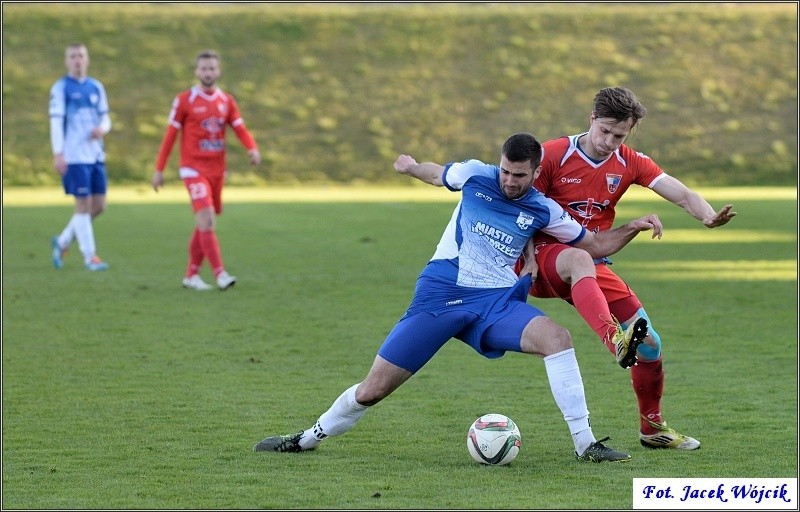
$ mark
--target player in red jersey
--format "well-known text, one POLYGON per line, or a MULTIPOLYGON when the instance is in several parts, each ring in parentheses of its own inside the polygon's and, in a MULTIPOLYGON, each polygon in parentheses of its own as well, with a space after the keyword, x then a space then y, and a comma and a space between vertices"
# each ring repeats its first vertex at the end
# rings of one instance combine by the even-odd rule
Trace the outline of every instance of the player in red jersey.
POLYGON ((189 259, 183 282, 184 287, 197 290, 207 290, 213 287, 201 279, 199 272, 204 258, 208 259, 215 277, 218 288, 224 290, 234 285, 237 280, 225 270, 215 229, 215 216, 222 213, 221 194, 227 172, 225 158, 225 130, 229 124, 248 152, 251 164, 256 165, 260 163, 260 153, 254 139, 246 127, 234 98, 217 87, 216 83, 221 74, 220 59, 216 51, 206 50, 196 56, 195 75, 200 84, 180 93, 174 100, 169 117, 167 130, 162 141, 151 183, 156 192, 164 183, 163 173, 178 132, 182 130, 179 175, 188 190, 195 217, 195 227, 189 246, 189 259))
MULTIPOLYGON (((557 202, 586 228, 595 232, 610 229, 614 221, 616 204, 631 184, 649 188, 665 199, 681 207, 709 228, 721 227, 736 215, 730 204, 716 212, 705 199, 675 178, 667 174, 649 157, 630 148, 624 142, 631 131, 646 114, 646 109, 629 89, 618 87, 602 89, 596 94, 588 132, 545 142, 541 174, 534 183, 537 189, 557 202)), ((640 442, 644 447, 692 450, 700 448, 700 442, 667 426, 662 416, 661 404, 664 382, 660 339, 636 294, 608 267, 609 259, 593 261, 586 251, 565 245, 541 233, 533 240, 539 272, 529 292, 532 296, 544 298, 559 297, 571 303, 614 354, 614 345, 609 342, 615 331, 646 319, 649 331, 636 353, 637 363, 631 367, 631 380, 637 398, 640 417, 640 442)), ((518 274, 524 265, 524 256, 515 266, 518 274)))

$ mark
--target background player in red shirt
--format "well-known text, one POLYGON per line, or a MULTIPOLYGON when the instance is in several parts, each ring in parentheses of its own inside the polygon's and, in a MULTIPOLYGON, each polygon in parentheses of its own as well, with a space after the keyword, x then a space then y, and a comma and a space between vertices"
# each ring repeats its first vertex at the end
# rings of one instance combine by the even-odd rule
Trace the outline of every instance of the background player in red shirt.
POLYGON ((228 124, 249 153, 251 165, 260 164, 260 153, 254 139, 246 127, 234 98, 215 85, 221 74, 220 59, 217 53, 209 49, 197 54, 195 72, 199 84, 181 93, 174 99, 169 117, 167 130, 162 141, 151 183, 156 192, 164 184, 163 172, 178 132, 182 130, 179 175, 187 188, 196 220, 195 227, 189 246, 189 259, 183 282, 184 287, 199 290, 212 289, 211 285, 203 281, 199 273, 204 258, 208 258, 219 289, 224 290, 234 285, 237 279, 225 270, 215 229, 215 216, 222 213, 221 195, 227 170, 225 160, 225 131, 228 124))
MULTIPOLYGON (((614 221, 616 204, 631 184, 647 187, 669 201, 681 207, 707 227, 714 228, 726 224, 736 214, 728 204, 716 213, 705 199, 675 178, 668 175, 648 157, 623 144, 630 132, 646 114, 646 109, 629 89, 619 87, 602 89, 596 94, 588 132, 545 142, 541 173, 534 183, 537 189, 557 202, 586 228, 595 232, 610 229, 614 221)), ((545 298, 559 297, 570 302, 614 354, 615 348, 610 341, 616 328, 615 319, 620 320, 623 329, 645 319, 649 325, 647 336, 637 350, 637 363, 631 367, 631 378, 640 414, 640 442, 645 447, 693 450, 700 447, 700 441, 670 429, 662 417, 661 404, 664 382, 660 337, 652 327, 650 320, 633 290, 607 266, 607 259, 593 261, 585 251, 562 244, 551 237, 539 234, 533 241, 539 271, 529 295, 545 298)), ((524 262, 522 257, 516 266, 519 273, 524 262)))

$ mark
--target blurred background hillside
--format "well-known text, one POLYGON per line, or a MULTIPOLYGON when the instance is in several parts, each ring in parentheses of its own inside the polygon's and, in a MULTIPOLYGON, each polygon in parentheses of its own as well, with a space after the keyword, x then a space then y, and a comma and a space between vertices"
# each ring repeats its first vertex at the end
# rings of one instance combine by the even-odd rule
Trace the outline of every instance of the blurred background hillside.
MULTIPOLYGON (((256 171, 247 164, 244 150, 229 130, 231 183, 241 185, 290 185, 305 182, 411 184, 390 170, 398 152, 441 163, 473 157, 495 163, 503 140, 514 131, 530 131, 542 140, 586 130, 594 93, 601 87, 623 85, 632 88, 649 113, 628 144, 652 157, 668 172, 691 185, 797 185, 798 101, 797 3, 772 4, 579 4, 575 3, 523 4, 309 4, 163 3, 51 4, 3 3, 3 186, 59 184, 52 167, 47 106, 50 86, 64 73, 64 47, 71 42, 86 42, 91 58, 89 73, 105 83, 111 104, 113 128, 106 140, 111 183, 148 183, 174 95, 194 84, 194 55, 209 47, 222 54, 222 88, 236 96, 246 122, 261 147, 264 161, 256 171)), ((177 180, 177 144, 168 165, 167 179, 177 180)))

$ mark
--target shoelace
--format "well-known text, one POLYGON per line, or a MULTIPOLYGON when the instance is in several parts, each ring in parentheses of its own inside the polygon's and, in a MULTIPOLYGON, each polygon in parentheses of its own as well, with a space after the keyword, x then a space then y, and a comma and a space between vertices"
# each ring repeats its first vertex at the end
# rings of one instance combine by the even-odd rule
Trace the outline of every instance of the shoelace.
POLYGON ((608 436, 604 438, 597 441, 591 445, 597 447, 601 449, 607 449, 602 443, 611 439, 608 436))
POLYGON ((287 435, 278 447, 277 451, 281 452, 290 451, 297 451, 300 449, 299 442, 299 436, 296 434, 292 435, 287 435))

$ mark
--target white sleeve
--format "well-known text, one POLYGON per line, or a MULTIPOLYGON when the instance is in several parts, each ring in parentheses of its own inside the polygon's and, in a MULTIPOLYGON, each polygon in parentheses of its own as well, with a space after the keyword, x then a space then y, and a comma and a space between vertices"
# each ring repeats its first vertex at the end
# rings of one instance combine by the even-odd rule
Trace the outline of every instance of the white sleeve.
POLYGON ((98 112, 101 117, 99 126, 104 134, 107 134, 111 128, 111 122, 109 114, 109 106, 106 91, 101 81, 95 80, 97 87, 100 92, 100 96, 98 106, 98 112))
POLYGON ((49 106, 51 147, 54 155, 63 153, 64 137, 65 101, 63 80, 58 80, 52 87, 50 91, 49 106))
POLYGON ((452 191, 461 190, 463 186, 470 177, 479 174, 491 175, 494 167, 475 159, 471 159, 466 161, 455 163, 450 163, 446 165, 443 172, 442 181, 447 188, 452 191))
POLYGON ((570 245, 578 242, 586 235, 586 229, 579 223, 557 203, 553 199, 546 198, 550 213, 550 220, 547 226, 542 229, 543 232, 554 237, 561 242, 570 245))
POLYGON ((55 155, 63 153, 64 139, 64 127, 63 125, 64 117, 50 117, 50 136, 53 155, 55 155))
POLYGON ((98 104, 98 111, 101 115, 108 114, 109 110, 109 106, 106 91, 102 83, 96 80, 94 80, 100 92, 100 96, 98 104))
POLYGON ((111 123, 110 116, 106 113, 101 116, 101 118, 99 126, 104 134, 110 133, 109 132, 111 128, 111 123))

